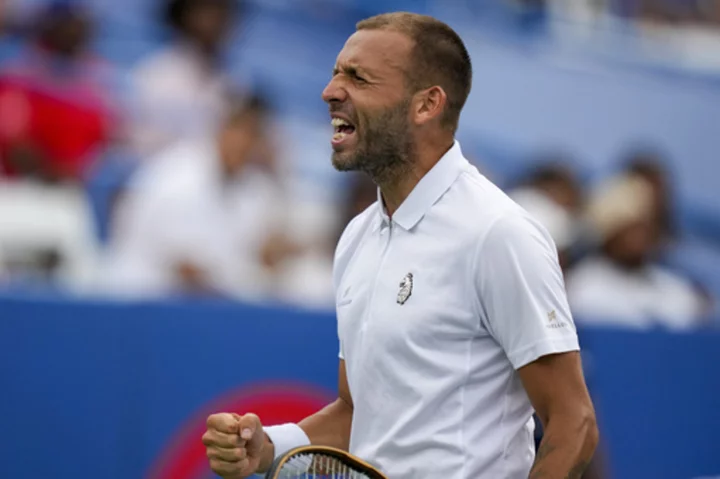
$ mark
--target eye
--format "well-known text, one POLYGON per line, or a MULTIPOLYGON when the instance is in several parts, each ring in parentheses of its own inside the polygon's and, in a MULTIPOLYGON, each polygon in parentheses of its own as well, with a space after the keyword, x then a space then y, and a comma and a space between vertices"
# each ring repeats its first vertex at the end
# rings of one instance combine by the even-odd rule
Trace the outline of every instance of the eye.
POLYGON ((357 74, 353 74, 353 79, 358 82, 361 83, 366 83, 366 80, 358 75, 357 74))

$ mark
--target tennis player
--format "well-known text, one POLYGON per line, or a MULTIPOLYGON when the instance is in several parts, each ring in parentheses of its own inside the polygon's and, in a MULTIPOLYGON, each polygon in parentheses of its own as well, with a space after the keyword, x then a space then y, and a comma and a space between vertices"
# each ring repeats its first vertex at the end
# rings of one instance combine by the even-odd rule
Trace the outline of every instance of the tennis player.
POLYGON ((378 185, 378 201, 349 223, 337 246, 334 268, 340 350, 338 400, 299 423, 264 427, 257 415, 226 413, 210 415, 203 439, 212 470, 226 479, 242 478, 267 469, 276 456, 296 446, 310 444, 336 446, 379 466, 392 479, 475 479, 580 478, 599 441, 594 411, 583 377, 576 330, 567 303, 555 246, 545 229, 467 162, 454 136, 462 109, 470 91, 472 71, 469 55, 459 36, 449 26, 428 16, 393 12, 361 21, 337 58, 332 78, 322 94, 329 107, 334 128, 332 161, 336 169, 365 171, 378 185), (536 455, 533 439, 535 410, 544 427, 544 437, 536 455))

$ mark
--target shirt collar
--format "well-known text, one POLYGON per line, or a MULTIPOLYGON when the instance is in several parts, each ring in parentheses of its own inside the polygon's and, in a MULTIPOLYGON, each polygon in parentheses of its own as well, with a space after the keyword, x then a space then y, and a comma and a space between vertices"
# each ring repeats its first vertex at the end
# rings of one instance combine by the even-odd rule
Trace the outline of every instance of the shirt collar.
MULTIPOLYGON (((424 216, 433 204, 448 190, 469 162, 463 156, 459 142, 455 140, 452 146, 429 171, 425 174, 393 215, 392 221, 407 231, 413 228, 424 216)), ((378 187, 379 220, 376 225, 376 229, 384 224, 388 224, 390 219, 385 209, 380 190, 378 187)))

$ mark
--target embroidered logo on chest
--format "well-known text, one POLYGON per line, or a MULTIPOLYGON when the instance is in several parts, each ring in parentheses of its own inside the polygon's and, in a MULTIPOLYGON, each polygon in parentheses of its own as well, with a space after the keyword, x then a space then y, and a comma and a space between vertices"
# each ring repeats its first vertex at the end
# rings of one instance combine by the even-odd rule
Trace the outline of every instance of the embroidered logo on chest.
POLYGON ((409 299, 412 294, 413 286, 413 273, 408 273, 399 284, 400 288, 397 297, 397 304, 403 305, 409 299))

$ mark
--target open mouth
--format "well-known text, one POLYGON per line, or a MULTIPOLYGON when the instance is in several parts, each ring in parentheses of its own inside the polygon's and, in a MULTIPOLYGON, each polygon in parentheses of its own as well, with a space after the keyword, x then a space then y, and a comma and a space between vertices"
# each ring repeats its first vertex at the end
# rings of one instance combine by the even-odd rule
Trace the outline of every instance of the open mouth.
POLYGON ((331 123, 334 129, 334 132, 332 140, 333 144, 339 144, 355 133, 355 126, 350 123, 346 120, 337 117, 332 119, 331 123))

